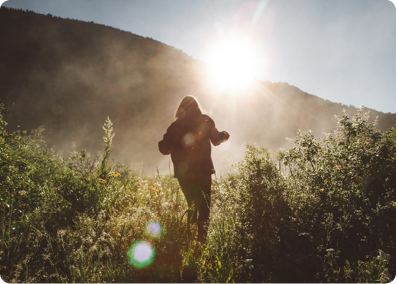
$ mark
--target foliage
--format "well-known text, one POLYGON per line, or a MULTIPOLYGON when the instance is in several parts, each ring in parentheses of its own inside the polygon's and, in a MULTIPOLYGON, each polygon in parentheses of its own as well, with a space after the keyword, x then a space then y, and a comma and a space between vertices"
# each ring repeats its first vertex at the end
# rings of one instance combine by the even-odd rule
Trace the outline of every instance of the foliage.
POLYGON ((0 244, 0 274, 6 282, 289 282, 390 282, 395 275, 395 173, 395 130, 378 131, 373 123, 367 123, 367 115, 361 111, 351 120, 345 115, 340 119, 335 133, 316 140, 311 132, 298 134, 291 149, 279 152, 275 158, 265 149, 248 145, 246 156, 227 177, 213 180, 212 206, 208 240, 198 257, 193 237, 196 232, 187 226, 187 204, 176 180, 170 175, 145 176, 133 165, 108 163, 112 147, 112 123, 108 117, 105 123, 104 152, 94 158, 85 151, 73 151, 69 159, 44 147, 41 127, 28 135, 23 131, 8 132, 0 111, 0 232, 2 236, 0 244), (136 241, 145 241, 155 250, 155 257, 152 264, 140 269, 130 265, 127 253, 136 241), (151 236, 147 230, 148 222, 156 222, 162 226, 162 234, 151 236))
POLYGON ((279 152, 275 163, 266 150, 248 146, 246 157, 237 167, 237 171, 224 180, 216 183, 212 216, 208 246, 199 262, 201 266, 199 279, 204 282, 359 282, 391 281, 395 272, 395 241, 396 235, 395 204, 396 173, 395 162, 396 152, 395 129, 383 132, 376 129, 375 123, 367 123, 368 115, 361 111, 351 120, 345 115, 340 119, 334 135, 329 134, 323 139, 316 139, 311 132, 298 134, 291 149, 279 152))

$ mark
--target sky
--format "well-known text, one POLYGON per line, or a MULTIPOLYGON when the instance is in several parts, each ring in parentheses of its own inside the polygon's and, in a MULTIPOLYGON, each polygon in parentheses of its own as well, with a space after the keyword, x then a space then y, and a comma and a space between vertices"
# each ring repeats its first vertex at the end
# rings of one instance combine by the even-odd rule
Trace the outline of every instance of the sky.
POLYGON ((383 112, 396 113, 396 7, 395 2, 387 0, 257 0, 253 1, 237 0, 12 0, 3 2, 2 6, 33 11, 38 13, 102 24, 154 39, 181 50, 194 58, 208 63, 212 51, 218 47, 217 43, 226 42, 231 46, 244 42, 250 49, 250 55, 256 59, 251 71, 258 80, 277 82, 284 82, 297 87, 303 91, 330 101, 358 107, 364 106, 383 112))

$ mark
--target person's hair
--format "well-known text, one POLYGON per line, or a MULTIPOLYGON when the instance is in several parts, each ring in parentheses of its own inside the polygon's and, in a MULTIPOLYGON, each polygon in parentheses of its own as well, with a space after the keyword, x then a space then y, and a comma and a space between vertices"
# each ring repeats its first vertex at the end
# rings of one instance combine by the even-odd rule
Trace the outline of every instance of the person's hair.
POLYGON ((176 111, 175 116, 176 119, 180 119, 185 118, 187 117, 192 118, 196 117, 202 114, 203 112, 196 98, 192 96, 187 96, 182 99, 182 100, 176 111))

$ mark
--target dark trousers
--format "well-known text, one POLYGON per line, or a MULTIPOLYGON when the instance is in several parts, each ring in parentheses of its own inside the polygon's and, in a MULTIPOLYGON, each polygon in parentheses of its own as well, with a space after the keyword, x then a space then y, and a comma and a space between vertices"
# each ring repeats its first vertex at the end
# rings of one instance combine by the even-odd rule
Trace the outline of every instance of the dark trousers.
POLYGON ((211 188, 211 175, 206 175, 204 176, 197 176, 189 178, 179 178, 178 180, 182 190, 186 198, 189 207, 188 214, 188 226, 193 223, 198 223, 198 241, 203 244, 205 243, 206 239, 209 222, 210 210, 211 188), (197 215, 199 212, 199 218, 197 215))

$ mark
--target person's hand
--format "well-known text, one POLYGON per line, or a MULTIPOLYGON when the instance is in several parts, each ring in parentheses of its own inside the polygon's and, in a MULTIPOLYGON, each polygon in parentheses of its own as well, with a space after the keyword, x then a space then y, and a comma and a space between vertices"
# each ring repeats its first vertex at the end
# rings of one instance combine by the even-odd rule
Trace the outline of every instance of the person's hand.
POLYGON ((230 136, 228 132, 224 131, 223 132, 225 137, 224 141, 227 141, 228 140, 230 136))

